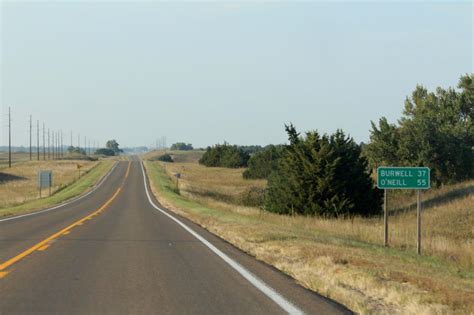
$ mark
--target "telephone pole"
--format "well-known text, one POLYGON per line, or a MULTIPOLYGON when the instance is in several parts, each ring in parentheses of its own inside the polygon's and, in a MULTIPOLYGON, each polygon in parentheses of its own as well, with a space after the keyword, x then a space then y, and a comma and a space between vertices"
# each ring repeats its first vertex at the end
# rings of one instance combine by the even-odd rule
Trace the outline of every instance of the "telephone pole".
POLYGON ((63 133, 61 129, 60 133, 61 135, 60 148, 61 158, 65 157, 64 156, 64 148, 63 133))
POLYGON ((46 160, 46 155, 45 140, 45 124, 43 121, 43 160, 46 160))
POLYGON ((8 118, 9 122, 8 124, 9 130, 9 168, 11 168, 11 109, 9 106, 9 120, 8 118))
POLYGON ((48 127, 48 160, 52 159, 51 158, 51 154, 50 156, 51 152, 50 137, 50 130, 48 127))
POLYGON ((30 156, 30 162, 32 159, 32 115, 30 115, 30 135, 29 133, 30 137, 30 152, 29 150, 30 156))
POLYGON ((54 161, 56 158, 56 133, 53 129, 52 134, 52 155, 54 161))
POLYGON ((37 120, 37 159, 39 162, 40 158, 40 152, 39 137, 39 120, 37 120))

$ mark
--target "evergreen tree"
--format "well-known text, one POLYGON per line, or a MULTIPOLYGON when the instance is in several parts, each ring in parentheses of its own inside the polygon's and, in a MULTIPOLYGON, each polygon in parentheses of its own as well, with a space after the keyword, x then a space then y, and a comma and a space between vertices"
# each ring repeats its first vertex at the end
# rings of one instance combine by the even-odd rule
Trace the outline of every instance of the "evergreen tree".
POLYGON ((282 146, 269 145, 262 150, 258 152, 251 156, 248 162, 248 169, 243 173, 243 177, 247 179, 258 179, 267 178, 274 169, 276 169, 278 162, 281 157, 283 150, 282 146))
POLYGON ((223 145, 218 144, 212 147, 208 147, 206 151, 199 161, 199 163, 209 167, 224 167, 233 168, 246 167, 248 161, 250 157, 248 153, 244 152, 242 149, 235 145, 230 145, 225 142, 223 145))
POLYGON ((307 215, 334 216, 378 214, 381 210, 381 191, 375 189, 368 170, 368 162, 361 154, 360 146, 356 144, 352 138, 348 137, 340 130, 331 136, 325 135, 321 136, 316 132, 307 132, 305 137, 300 137, 293 125, 285 126, 290 143, 286 147, 277 169, 269 176, 266 201, 266 206, 269 211, 287 214, 297 213, 307 215))
POLYGON ((370 141, 363 152, 368 158, 373 168, 383 165, 416 166, 426 166, 431 168, 431 177, 434 185, 464 180, 474 177, 474 93, 473 74, 462 76, 458 85, 459 91, 452 88, 446 89, 439 88, 434 92, 430 92, 422 86, 417 86, 411 97, 406 99, 403 114, 397 126, 388 123, 385 118, 381 118, 378 129, 373 122, 370 141))

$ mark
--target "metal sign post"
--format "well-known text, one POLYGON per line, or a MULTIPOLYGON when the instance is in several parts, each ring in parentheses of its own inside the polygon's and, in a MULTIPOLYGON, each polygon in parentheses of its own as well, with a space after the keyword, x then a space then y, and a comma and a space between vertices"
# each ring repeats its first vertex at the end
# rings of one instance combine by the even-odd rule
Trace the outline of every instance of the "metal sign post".
POLYGON ((49 189, 49 195, 51 195, 52 177, 52 171, 49 170, 45 171, 41 171, 41 169, 38 173, 38 183, 39 193, 40 199, 42 196, 42 188, 44 187, 48 187, 49 189))
POLYGON ((417 190, 417 254, 421 255, 421 191, 419 190, 417 190))
POLYGON ((388 245, 388 221, 387 202, 387 189, 384 189, 384 246, 387 247, 388 245))
POLYGON ((81 164, 77 164, 76 166, 78 171, 78 176, 80 180, 81 177, 81 171, 82 165, 81 164))
POLYGON ((176 178, 176 189, 178 192, 179 188, 179 180, 181 177, 181 173, 177 173, 175 174, 176 178))
POLYGON ((384 246, 388 246, 388 224, 387 193, 388 189, 417 189, 417 253, 421 255, 421 190, 430 188, 430 169, 427 167, 379 167, 377 170, 377 187, 380 189, 384 189, 384 246))

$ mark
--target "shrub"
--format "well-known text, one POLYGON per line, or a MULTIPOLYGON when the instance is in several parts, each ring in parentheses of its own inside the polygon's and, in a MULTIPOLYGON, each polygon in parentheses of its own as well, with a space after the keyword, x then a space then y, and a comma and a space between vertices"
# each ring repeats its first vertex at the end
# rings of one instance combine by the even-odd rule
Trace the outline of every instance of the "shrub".
POLYGON ((265 197, 265 190, 266 189, 258 187, 252 186, 248 188, 241 194, 241 202, 244 206, 255 207, 260 207, 264 205, 265 197))
POLYGON ((171 155, 167 154, 165 154, 158 156, 156 159, 156 160, 164 162, 170 162, 170 163, 174 162, 173 157, 172 159, 171 155))
POLYGON ((169 149, 174 150, 179 150, 184 151, 193 150, 193 148, 192 144, 187 144, 183 142, 177 142, 179 143, 172 144, 171 148, 169 149))
POLYGON ((248 153, 244 152, 242 149, 237 146, 225 143, 222 145, 218 144, 212 147, 208 147, 206 151, 199 161, 200 164, 210 167, 223 167, 234 168, 245 167, 250 157, 248 153))
POLYGON ((355 143, 353 139, 345 136, 343 132, 339 130, 331 136, 325 135, 321 136, 316 132, 307 132, 305 137, 300 137, 294 127, 290 125, 285 127, 289 137, 290 144, 286 146, 277 168, 269 177, 265 206, 270 211, 285 214, 297 213, 307 215, 317 215, 329 217, 350 216, 358 214, 366 216, 381 213, 382 191, 376 189, 370 175, 367 160, 361 156, 360 146, 355 143))
POLYGON ((115 156, 116 152, 112 149, 108 148, 100 148, 102 149, 97 149, 95 153, 97 155, 114 156, 115 156))
POLYGON ((264 150, 258 152, 251 156, 248 162, 248 169, 243 172, 243 177, 247 179, 258 179, 267 178, 274 169, 276 169, 278 162, 282 155, 283 150, 283 146, 268 145, 264 150))

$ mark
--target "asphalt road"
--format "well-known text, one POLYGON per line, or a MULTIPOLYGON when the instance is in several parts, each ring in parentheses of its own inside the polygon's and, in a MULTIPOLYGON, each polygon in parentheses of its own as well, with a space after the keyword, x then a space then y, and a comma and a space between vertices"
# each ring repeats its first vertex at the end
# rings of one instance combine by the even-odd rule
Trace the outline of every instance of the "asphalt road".
POLYGON ((166 210, 152 197, 150 202, 140 161, 135 158, 132 162, 121 161, 106 179, 94 192, 83 198, 57 209, 33 215, 0 222, 0 314, 239 314, 281 314, 290 313, 323 314, 339 314, 349 312, 345 308, 297 285, 293 280, 268 265, 261 263, 189 221, 166 210))

